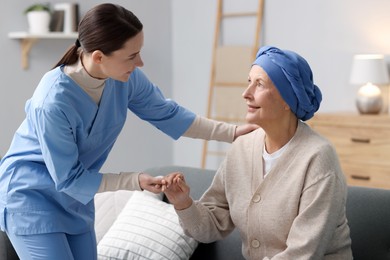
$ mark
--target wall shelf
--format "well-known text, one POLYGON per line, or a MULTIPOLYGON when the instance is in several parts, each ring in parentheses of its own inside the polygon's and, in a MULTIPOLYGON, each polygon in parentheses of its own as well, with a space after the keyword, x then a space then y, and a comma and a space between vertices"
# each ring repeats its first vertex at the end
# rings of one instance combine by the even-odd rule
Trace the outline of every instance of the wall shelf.
POLYGON ((29 54, 32 47, 39 39, 77 39, 79 33, 75 32, 71 33, 56 32, 52 32, 41 34, 33 34, 26 32, 11 32, 7 35, 11 39, 15 39, 20 40, 21 44, 21 51, 22 67, 23 69, 27 69, 29 65, 28 60, 29 54))

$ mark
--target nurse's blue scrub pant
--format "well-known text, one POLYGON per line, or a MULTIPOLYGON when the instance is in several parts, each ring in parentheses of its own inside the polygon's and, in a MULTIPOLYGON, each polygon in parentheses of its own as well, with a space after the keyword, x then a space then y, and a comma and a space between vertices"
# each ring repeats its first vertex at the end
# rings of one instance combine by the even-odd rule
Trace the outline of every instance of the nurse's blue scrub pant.
POLYGON ((28 235, 17 235, 6 232, 9 238, 18 255, 21 260, 76 260, 97 260, 97 249, 95 232, 93 230, 86 233, 75 235, 71 235, 63 233, 52 233, 28 235))

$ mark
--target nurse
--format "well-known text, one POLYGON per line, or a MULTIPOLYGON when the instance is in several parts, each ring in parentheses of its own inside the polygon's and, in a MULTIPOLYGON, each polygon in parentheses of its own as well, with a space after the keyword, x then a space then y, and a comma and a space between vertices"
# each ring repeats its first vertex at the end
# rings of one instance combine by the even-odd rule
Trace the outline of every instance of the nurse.
POLYGON ((112 4, 100 4, 88 11, 79 24, 79 37, 54 68, 43 76, 31 98, 27 102, 25 107, 26 117, 16 132, 9 149, 0 164, 0 225, 2 230, 6 232, 21 259, 92 260, 97 258, 97 252, 94 228, 94 195, 98 192, 123 189, 134 190, 148 190, 156 193, 161 192, 161 180, 144 173, 101 174, 100 170, 123 127, 128 110, 176 140, 182 136, 211 140, 231 142, 238 136, 254 130, 255 126, 251 125, 236 126, 203 118, 182 107, 173 101, 165 98, 157 86, 153 84, 139 68, 144 66, 140 54, 144 42, 143 25, 133 13, 120 6, 112 4))

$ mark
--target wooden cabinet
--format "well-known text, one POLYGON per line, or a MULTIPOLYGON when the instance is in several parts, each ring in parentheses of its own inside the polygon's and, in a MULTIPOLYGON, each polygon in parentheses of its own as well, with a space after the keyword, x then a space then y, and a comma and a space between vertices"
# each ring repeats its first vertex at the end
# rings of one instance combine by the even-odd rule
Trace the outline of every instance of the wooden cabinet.
POLYGON ((307 122, 312 128, 324 136, 332 142, 339 156, 342 168, 346 176, 348 184, 352 185, 372 187, 390 189, 390 115, 361 115, 350 113, 318 113, 312 119, 307 122))

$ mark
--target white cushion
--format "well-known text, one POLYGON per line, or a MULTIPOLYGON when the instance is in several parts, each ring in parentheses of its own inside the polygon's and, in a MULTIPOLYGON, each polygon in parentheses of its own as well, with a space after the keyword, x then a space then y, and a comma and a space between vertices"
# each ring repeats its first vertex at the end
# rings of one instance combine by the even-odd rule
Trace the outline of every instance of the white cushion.
POLYGON ((97 243, 99 243, 102 238, 113 224, 117 217, 124 207, 132 195, 134 191, 120 190, 119 191, 98 193, 96 194, 94 199, 95 205, 95 228, 97 243))
POLYGON ((159 259, 174 260, 189 259, 196 248, 198 244, 195 240, 185 235, 179 223, 178 217, 172 205, 162 201, 146 192, 135 191, 111 227, 98 244, 98 259, 102 260, 109 259, 159 259))
MULTIPOLYGON (((119 190, 117 191, 113 191, 98 193, 96 194, 94 199, 95 205, 95 231, 96 235, 97 243, 98 244, 102 238, 107 232, 123 209, 130 198, 133 195, 134 191, 124 190, 119 190)), ((160 200, 163 198, 163 193, 157 194, 150 193, 151 196, 154 196, 160 200)))

